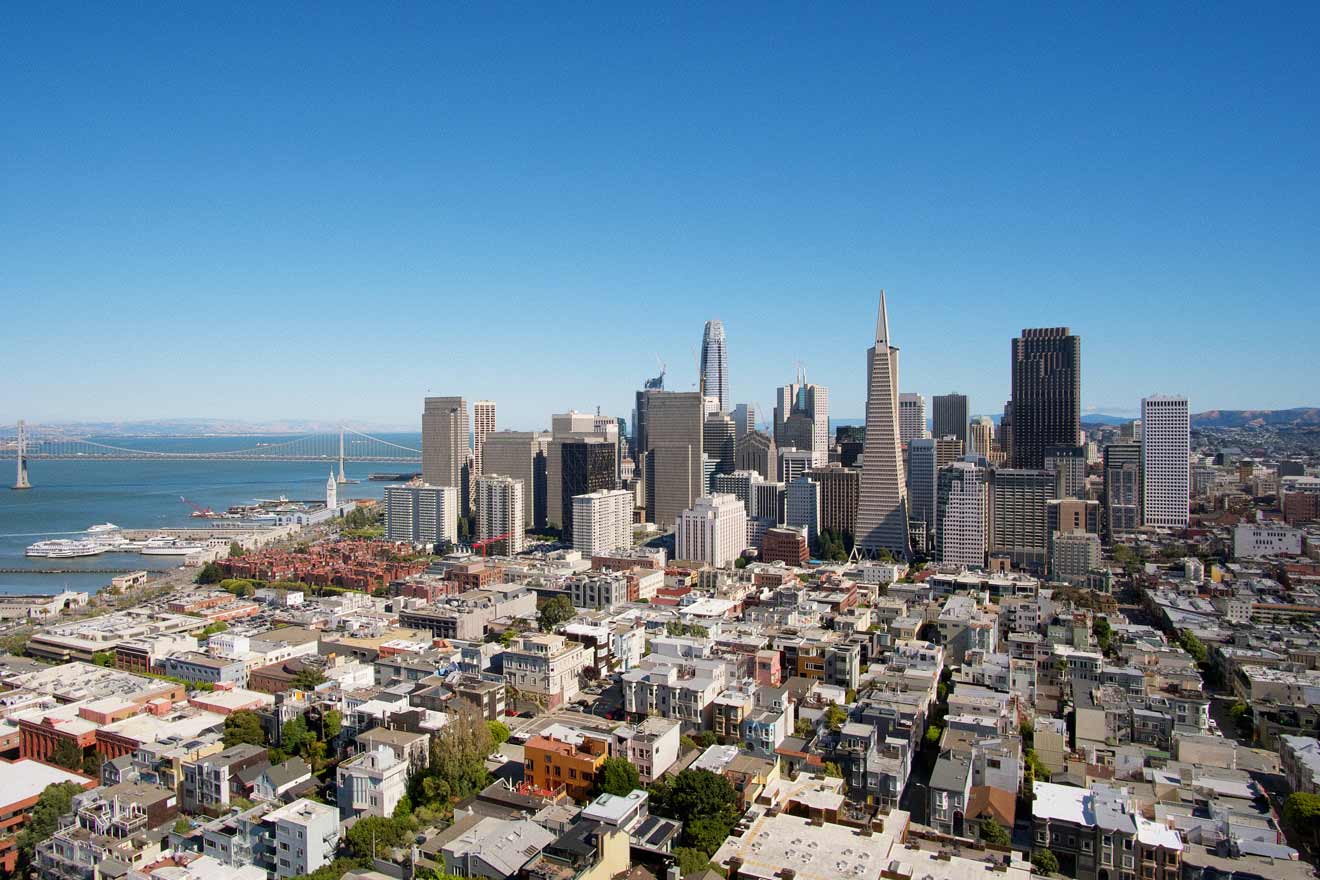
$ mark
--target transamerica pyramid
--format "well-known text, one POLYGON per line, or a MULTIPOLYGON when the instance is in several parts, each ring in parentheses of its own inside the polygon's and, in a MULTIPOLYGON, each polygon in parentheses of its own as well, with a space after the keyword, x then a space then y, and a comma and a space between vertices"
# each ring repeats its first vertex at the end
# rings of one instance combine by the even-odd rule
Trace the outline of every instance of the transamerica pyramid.
POLYGON ((881 290, 874 345, 867 353, 868 382, 863 455, 860 482, 855 545, 859 555, 873 558, 886 548, 902 561, 910 557, 906 488, 899 429, 898 406, 898 348, 891 345, 887 317, 885 293, 881 290))

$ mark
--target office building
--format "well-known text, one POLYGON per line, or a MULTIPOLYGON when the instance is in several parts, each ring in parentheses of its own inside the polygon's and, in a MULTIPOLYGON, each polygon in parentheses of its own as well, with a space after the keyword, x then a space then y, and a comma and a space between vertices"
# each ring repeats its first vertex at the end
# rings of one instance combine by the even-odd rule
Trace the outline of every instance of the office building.
POLYGON ((934 435, 937 468, 942 468, 962 458, 967 454, 965 445, 961 439, 953 436, 946 436, 934 435))
POLYGON ((714 464, 714 472, 721 474, 732 473, 736 468, 736 427, 732 418, 724 412, 717 412, 706 416, 703 426, 703 452, 714 464))
POLYGON ((860 471, 834 463, 807 471, 807 476, 820 485, 820 507, 819 526, 822 531, 828 530, 837 534, 855 535, 857 506, 860 486, 860 471))
POLYGON ((781 562, 796 567, 806 566, 810 558, 810 548, 806 527, 772 527, 767 529, 761 539, 759 554, 759 562, 781 562))
POLYGON ((701 354, 700 372, 702 384, 702 394, 717 399, 717 411, 721 413, 729 413, 731 403, 729 392, 728 361, 725 332, 722 322, 718 320, 712 320, 705 323, 701 354))
POLYGON ((787 484, 785 488, 785 525, 789 527, 801 527, 806 529, 809 544, 813 544, 818 540, 820 530, 819 521, 821 504, 819 484, 803 474, 787 484))
POLYGON ((938 476, 936 548, 940 562, 961 564, 977 568, 983 567, 988 544, 989 484, 989 469, 980 463, 969 461, 957 461, 940 470, 938 476))
POLYGON ((1087 493, 1086 482, 1088 467, 1086 446, 1070 445, 1047 447, 1044 453, 1044 469, 1055 474, 1055 498, 1085 498, 1087 493))
POLYGON ((714 475, 711 488, 711 494, 731 494, 738 498, 742 501, 749 516, 753 516, 753 498, 754 486, 765 482, 764 478, 757 472, 748 470, 739 470, 729 474, 718 474, 714 475))
POLYGON ((914 440, 926 437, 926 423, 925 400, 923 396, 917 393, 901 393, 899 397, 899 411, 900 439, 902 443, 907 444, 914 440))
POLYGON ((776 403, 774 413, 774 437, 776 445, 782 447, 790 446, 811 451, 813 455, 813 465, 822 465, 828 463, 829 449, 829 393, 827 387, 806 382, 805 371, 799 369, 797 381, 776 390, 776 403))
POLYGON ((770 480, 777 477, 778 458, 776 445, 769 435, 758 430, 754 430, 737 440, 736 447, 735 470, 751 470, 760 473, 764 479, 770 480))
POLYGON ((1088 582, 1088 577, 1092 570, 1099 568, 1102 558, 1102 547, 1100 537, 1096 534, 1088 532, 1078 532, 1068 533, 1056 532, 1051 535, 1049 555, 1049 576, 1051 580, 1064 582, 1076 586, 1085 586, 1088 582))
POLYGON ((993 420, 987 416, 980 416, 972 421, 969 432, 971 442, 970 453, 986 458, 989 461, 994 462, 996 458, 995 436, 993 420))
POLYGON ((862 554, 874 555, 885 549, 901 560, 910 556, 906 489, 898 423, 899 350, 890 344, 884 291, 881 291, 874 347, 868 350, 867 361, 868 372, 866 414, 866 433, 860 486, 856 547, 862 554))
POLYGON ((732 417, 735 425, 735 440, 739 441, 748 434, 756 430, 756 412, 755 405, 744 403, 735 406, 732 417))
POLYGON ((639 474, 644 473, 642 458, 648 446, 647 435, 647 391, 662 391, 664 387, 664 368, 663 363, 660 375, 644 381, 643 389, 636 392, 633 419, 633 455, 639 474))
POLYGON ((692 505, 703 493, 703 429, 704 423, 702 394, 694 392, 647 391, 646 505, 648 519, 661 528, 672 526, 680 513, 692 505))
POLYGON ((1190 480, 1188 400, 1184 397, 1158 395, 1142 399, 1142 463, 1143 521, 1145 525, 1180 530, 1187 528, 1189 517, 1190 480))
POLYGON ((463 490, 463 472, 469 449, 469 426, 466 403, 463 397, 429 397, 425 399, 422 423, 422 452, 423 482, 435 486, 452 486, 463 490))
POLYGON ((496 430, 496 405, 494 401, 480 400, 473 403, 473 473, 478 475, 485 472, 483 468, 483 447, 488 436, 496 430))
POLYGON ((1118 536, 1134 532, 1142 525, 1141 456, 1141 443, 1121 443, 1106 446, 1103 451, 1103 498, 1104 532, 1106 541, 1112 544, 1118 536))
MULTIPOLYGON (((936 440, 929 438, 918 438, 908 443, 908 466, 907 470, 909 513, 911 521, 924 524, 927 540, 933 539, 937 533, 937 491, 939 466, 937 460, 936 440)), ((924 547, 917 548, 924 552, 928 548, 924 547)))
POLYGON ((559 528, 565 540, 571 540, 573 533, 573 514, 572 499, 576 496, 617 487, 615 476, 615 447, 606 436, 594 434, 575 433, 562 437, 557 436, 550 442, 547 456, 547 523, 552 527, 559 528))
POLYGON ((1039 469, 1044 467, 1044 452, 1049 447, 1074 446, 1078 443, 1080 428, 1080 385, 1081 367, 1080 338, 1071 334, 1067 327, 1024 329, 1021 336, 1012 340, 1011 464, 1014 469, 1039 469))
POLYGON ((1008 556, 1013 567, 1036 574, 1044 574, 1048 550, 1047 515, 1046 503, 1053 498, 1055 478, 1053 474, 1042 469, 1000 469, 993 472, 991 488, 991 553, 1008 556))
POLYGON ((690 508, 681 512, 676 521, 676 559, 701 562, 717 567, 722 567, 735 561, 746 547, 746 512, 741 502, 733 495, 718 494, 699 498, 690 508))
POLYGON ((540 529, 546 527, 546 507, 547 455, 551 434, 543 432, 497 431, 486 436, 483 444, 482 465, 486 472, 508 476, 522 481, 524 486, 524 522, 527 527, 540 529))
POLYGON ((525 547, 524 490, 523 481, 504 476, 491 474, 479 476, 475 483, 476 539, 484 541, 498 539, 490 548, 495 552, 509 554, 521 552, 525 547))
POLYGON ((586 557, 632 546, 631 526, 632 522, 633 496, 630 491, 609 489, 574 496, 571 500, 573 512, 572 546, 586 557))
POLYGON ((385 514, 384 519, 386 540, 401 541, 416 545, 430 545, 457 542, 458 500, 458 488, 451 486, 421 485, 387 486, 384 491, 385 514))
POLYGON ((936 437, 955 437, 962 441, 964 450, 968 449, 969 408, 968 396, 954 392, 946 395, 937 395, 933 397, 933 424, 932 435, 936 437))
POLYGON ((750 515, 755 518, 769 520, 773 524, 779 524, 784 522, 785 514, 785 484, 777 481, 773 482, 755 482, 751 487, 751 505, 750 515))
POLYGON ((814 455, 810 450, 788 447, 779 449, 777 475, 778 481, 789 484, 814 466, 814 455))

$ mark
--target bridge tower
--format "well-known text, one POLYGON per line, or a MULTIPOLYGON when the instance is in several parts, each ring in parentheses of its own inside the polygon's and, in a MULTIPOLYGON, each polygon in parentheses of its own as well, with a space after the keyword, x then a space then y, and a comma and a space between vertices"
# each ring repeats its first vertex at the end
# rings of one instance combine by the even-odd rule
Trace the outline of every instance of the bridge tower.
POLYGON ((24 420, 19 420, 17 424, 17 447, 16 451, 17 467, 16 483, 11 488, 15 490, 27 490, 31 488, 27 469, 26 456, 27 434, 24 420))
POLYGON ((344 429, 341 425, 339 436, 339 471, 337 481, 340 485, 349 483, 345 472, 344 429))

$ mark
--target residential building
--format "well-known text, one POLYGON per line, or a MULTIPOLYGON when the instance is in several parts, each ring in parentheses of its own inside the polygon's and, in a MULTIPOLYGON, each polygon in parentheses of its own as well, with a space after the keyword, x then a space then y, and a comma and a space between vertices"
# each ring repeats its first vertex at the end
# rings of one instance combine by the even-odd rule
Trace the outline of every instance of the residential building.
POLYGON ((446 873, 463 877, 486 880, 507 880, 518 876, 555 841, 555 834, 528 818, 510 818, 482 817, 478 814, 465 826, 454 825, 462 831, 442 845, 443 868, 446 873))
POLYGON ((573 530, 571 537, 573 548, 585 555, 596 555, 632 546, 632 534, 633 494, 627 490, 617 489, 602 490, 575 496, 571 499, 573 530))
POLYGON ((544 698, 548 709, 552 709, 574 699, 579 692, 579 675, 587 663, 587 654, 583 645, 567 641, 564 636, 550 633, 528 633, 522 635, 503 655, 504 677, 512 687, 544 698))
POLYGON ((660 717, 646 717, 636 725, 626 726, 615 731, 615 737, 619 744, 614 751, 638 769, 641 784, 649 785, 659 778, 677 761, 680 752, 681 724, 676 720, 660 717))
POLYGON ((923 396, 917 393, 899 393, 899 413, 900 441, 905 445, 916 439, 921 439, 927 436, 925 402, 923 396))
POLYGON ((340 837, 339 812, 334 806, 301 799, 265 814, 264 823, 273 827, 274 876, 279 879, 306 875, 333 861, 340 837))
POLYGON ((1055 475, 1045 470, 1017 469, 998 469, 993 472, 991 487, 991 528, 990 553, 1007 555, 1013 567, 1039 574, 1044 572, 1047 563, 1048 543, 1046 502, 1054 496, 1055 475))
POLYGON ((473 474, 479 475, 486 472, 483 468, 483 452, 486 438, 496 430, 496 405, 495 401, 480 400, 473 403, 473 474))
POLYGON ((567 740, 544 736, 534 736, 524 746, 524 778, 536 788, 547 791, 554 791, 562 786, 570 797, 579 802, 589 801, 592 797, 597 774, 609 753, 609 740, 577 733, 567 740))
POLYGON ((952 392, 946 395, 937 395, 933 397, 933 423, 932 436, 937 437, 954 437, 962 441, 964 451, 969 449, 969 431, 970 415, 967 395, 952 392))
POLYGON ((524 482, 524 523, 527 528, 542 529, 546 527, 546 507, 547 457, 551 434, 544 432, 505 431, 489 433, 483 442, 482 461, 483 472, 504 475, 524 482))
POLYGON ((1134 802, 1130 789, 1094 782, 1085 788, 1036 781, 1033 788, 1032 811, 1033 847, 1048 848, 1057 857, 1061 874, 1083 880, 1179 880, 1184 843, 1180 831, 1147 818, 1134 802))
POLYGON ((1044 469, 1055 474, 1055 483, 1054 498, 1087 498, 1086 480, 1088 468, 1086 447, 1079 445, 1047 447, 1044 454, 1044 469))
POLYGON ((589 432, 556 433, 548 447, 546 476, 547 488, 546 518, 548 526, 560 529, 565 537, 571 539, 573 527, 572 516, 572 498, 578 495, 617 488, 617 440, 612 441, 608 436, 589 432))
POLYGON ((505 476, 489 474, 480 476, 476 481, 475 504, 477 517, 476 536, 479 541, 494 541, 498 551, 509 555, 521 552, 525 546, 524 495, 525 488, 522 481, 505 476))
POLYGON ((1186 397, 1157 395, 1142 399, 1142 432, 1141 455, 1142 481, 1142 512, 1144 525, 1179 530, 1186 529, 1189 519, 1190 483, 1189 413, 1186 397))
POLYGON ((717 568, 732 563, 747 546, 746 525, 747 517, 746 510, 736 496, 723 494, 698 498, 695 504, 677 517, 675 555, 678 559, 704 562, 717 568))
POLYGON ((416 545, 431 545, 457 542, 459 489, 452 486, 422 485, 387 486, 384 491, 384 519, 386 540, 401 541, 416 545))
POLYGON ((898 422, 899 351, 891 345, 883 290, 880 297, 874 346, 868 350, 868 373, 866 415, 866 435, 860 484, 856 546, 863 553, 872 555, 887 549, 900 559, 906 559, 910 554, 907 498, 898 422))
POLYGON ((820 486, 819 526, 822 530, 829 530, 837 534, 855 535, 857 507, 860 488, 860 471, 837 463, 831 463, 823 467, 812 468, 805 474, 820 486))
POLYGON ((1077 586, 1085 586, 1090 572, 1100 567, 1103 553, 1100 538, 1097 534, 1085 532, 1056 532, 1051 533, 1049 560, 1049 575, 1052 580, 1061 581, 1077 586))
POLYGON ((340 819, 365 816, 391 817, 398 803, 406 795, 410 762, 385 745, 379 745, 341 762, 336 771, 336 787, 340 819))
POLYGON ((226 811, 239 785, 239 773, 245 770, 269 764, 266 748, 248 744, 240 744, 210 755, 182 763, 181 807, 185 812, 217 815, 226 811))
POLYGON ((0 868, 10 875, 14 872, 19 855, 16 845, 16 838, 29 821, 32 809, 48 786, 64 783, 71 783, 85 789, 95 787, 97 781, 29 758, 11 762, 0 762, 0 772, 5 780, 0 802, 0 868))
POLYGON ((1076 445, 1079 439, 1081 358, 1080 339, 1066 327, 1024 329, 1021 336, 1012 340, 1011 464, 1014 469, 1040 469, 1044 467, 1044 453, 1048 447, 1076 445))

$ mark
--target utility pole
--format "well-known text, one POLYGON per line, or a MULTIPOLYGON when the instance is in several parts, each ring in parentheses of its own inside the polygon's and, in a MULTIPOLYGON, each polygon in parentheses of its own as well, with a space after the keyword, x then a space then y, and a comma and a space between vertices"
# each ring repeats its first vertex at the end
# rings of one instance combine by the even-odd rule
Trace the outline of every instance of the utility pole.
POLYGON ((20 419, 17 424, 17 467, 16 482, 11 488, 15 490, 27 490, 31 488, 27 469, 26 456, 27 434, 24 420, 20 419))

